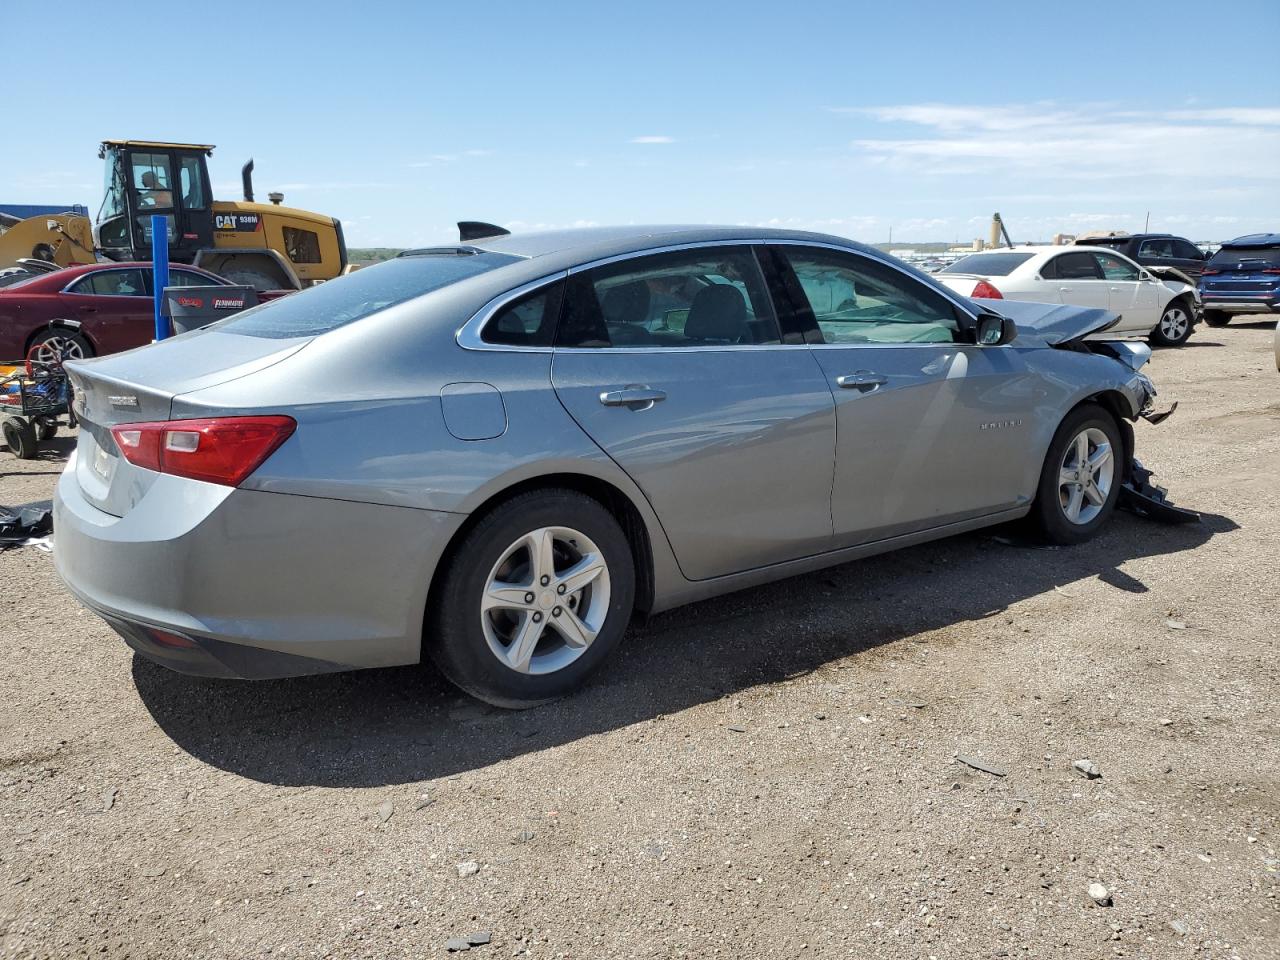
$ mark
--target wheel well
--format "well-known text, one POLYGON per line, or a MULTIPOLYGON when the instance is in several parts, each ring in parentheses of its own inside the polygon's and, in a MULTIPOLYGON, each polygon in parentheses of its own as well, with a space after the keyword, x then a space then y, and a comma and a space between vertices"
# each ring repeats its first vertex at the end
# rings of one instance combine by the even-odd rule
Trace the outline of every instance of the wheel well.
POLYGON ((1129 480, 1131 462, 1135 451, 1135 441, 1132 420, 1128 413, 1128 401, 1119 391, 1107 390, 1086 398, 1072 408, 1073 411, 1086 404, 1094 404, 1100 406, 1110 414, 1115 422, 1120 434, 1123 447, 1121 482, 1129 480))
POLYGON ((631 548, 636 575, 635 610, 644 613, 651 609, 654 595, 654 583, 652 550, 647 529, 639 512, 628 497, 607 481, 585 475, 564 473, 540 476, 513 485, 492 496, 470 514, 453 536, 437 564, 428 593, 428 611, 432 607, 437 589, 442 579, 442 572, 451 560, 458 546, 481 520, 495 509, 517 496, 536 490, 568 489, 592 498, 606 508, 617 520, 631 548))
MULTIPOLYGON (((31 349, 36 339, 43 334, 59 328, 59 321, 55 320, 35 330, 27 337, 24 347, 24 358, 31 349)), ((98 356, 98 346, 91 336, 79 328, 60 327, 80 337, 88 343, 94 356, 98 356)))
POLYGON ((230 248, 199 250, 192 264, 225 278, 227 272, 239 269, 250 270, 274 282, 277 289, 300 289, 301 285, 294 274, 281 260, 278 252, 269 250, 239 250, 230 248))

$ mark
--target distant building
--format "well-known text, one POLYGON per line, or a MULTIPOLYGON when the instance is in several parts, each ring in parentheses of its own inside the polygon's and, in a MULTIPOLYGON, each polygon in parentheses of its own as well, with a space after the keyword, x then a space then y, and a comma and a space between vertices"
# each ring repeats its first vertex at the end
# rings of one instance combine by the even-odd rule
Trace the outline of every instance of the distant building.
POLYGON ((88 217, 88 212, 84 205, 76 204, 51 205, 45 204, 6 204, 0 203, 0 215, 5 215, 18 219, 26 219, 31 217, 64 213, 72 213, 88 217))

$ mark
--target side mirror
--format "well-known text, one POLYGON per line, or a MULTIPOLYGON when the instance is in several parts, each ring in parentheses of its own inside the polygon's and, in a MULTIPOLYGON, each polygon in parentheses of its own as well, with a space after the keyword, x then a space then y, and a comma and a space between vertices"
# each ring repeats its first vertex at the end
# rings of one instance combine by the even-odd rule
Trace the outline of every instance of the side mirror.
POLYGON ((1146 282, 1153 282, 1157 279, 1153 274, 1146 270, 1140 270, 1140 280, 1146 282))
POLYGON ((994 313, 984 313, 977 318, 975 329, 975 342, 982 346, 998 346, 1007 344, 1013 341, 1017 335, 1017 329, 1013 320, 994 313))

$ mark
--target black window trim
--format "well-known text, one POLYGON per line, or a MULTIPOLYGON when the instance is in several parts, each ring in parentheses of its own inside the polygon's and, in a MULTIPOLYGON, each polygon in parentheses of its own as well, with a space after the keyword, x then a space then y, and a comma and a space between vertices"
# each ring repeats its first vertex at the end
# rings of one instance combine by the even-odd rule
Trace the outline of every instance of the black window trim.
MULTIPOLYGON (((605 348, 507 345, 488 343, 482 339, 483 327, 507 304, 572 275, 615 263, 659 254, 704 248, 746 246, 768 249, 777 246, 797 246, 830 250, 862 258, 892 270, 938 294, 956 308, 961 329, 978 321, 973 306, 962 301, 946 287, 923 280, 914 273, 887 260, 871 256, 854 247, 816 240, 753 237, 695 241, 645 248, 585 262, 529 282, 494 297, 461 326, 455 336, 456 342, 465 349, 478 351, 540 353, 576 351, 598 353, 605 348)), ((779 302, 774 289, 769 287, 783 340, 780 344, 705 345, 678 348, 679 352, 722 352, 727 351, 796 349, 802 346, 825 346, 848 347, 848 344, 800 344, 786 341, 787 328, 784 323, 782 310, 788 305, 779 302)), ((672 352, 673 348, 664 346, 621 345, 608 347, 609 351, 631 353, 672 352)), ((770 278, 763 257, 758 254, 757 259, 768 286, 770 278)), ((858 344, 870 347, 897 346, 886 344, 858 344)), ((940 346, 936 344, 913 344, 912 346, 940 346)))

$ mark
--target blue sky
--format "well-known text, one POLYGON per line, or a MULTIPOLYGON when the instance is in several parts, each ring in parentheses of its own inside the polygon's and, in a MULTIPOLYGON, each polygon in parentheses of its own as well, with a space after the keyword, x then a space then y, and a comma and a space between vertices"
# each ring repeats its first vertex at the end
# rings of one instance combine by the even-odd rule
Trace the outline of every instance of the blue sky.
POLYGON ((773 224, 821 230, 871 241, 966 240, 986 233, 991 211, 1000 210, 1016 241, 1105 226, 1139 230, 1149 210, 1152 226, 1209 241, 1280 226, 1280 1, 1234 0, 1228 9, 1198 2, 1064 4, 1020 2, 774 3, 363 3, 220 3, 205 6, 116 3, 11 4, 5 13, 6 105, 0 141, 0 202, 99 203, 102 187, 96 144, 107 137, 216 143, 211 169, 218 198, 237 198, 239 166, 252 154, 258 193, 283 189, 288 203, 341 217, 351 246, 422 244, 456 237, 455 220, 483 219, 522 229, 585 223, 698 222, 773 224), (166 28, 173 32, 169 50, 148 50, 166 28))

